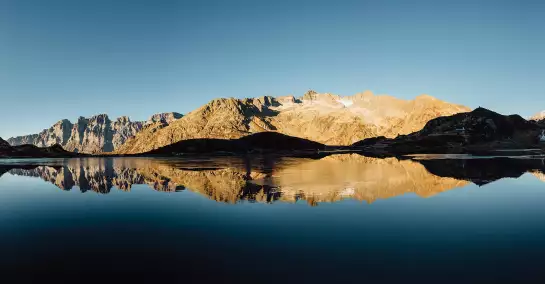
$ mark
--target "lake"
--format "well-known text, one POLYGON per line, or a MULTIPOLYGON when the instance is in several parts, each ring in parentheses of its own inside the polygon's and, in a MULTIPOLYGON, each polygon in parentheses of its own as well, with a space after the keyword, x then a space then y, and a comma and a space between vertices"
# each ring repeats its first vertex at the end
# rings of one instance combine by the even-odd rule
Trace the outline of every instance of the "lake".
POLYGON ((138 281, 201 283, 497 283, 529 282, 542 283, 545 279, 545 181, 543 158, 443 159, 436 157, 417 160, 379 159, 353 154, 342 154, 319 158, 235 157, 156 159, 150 158, 115 158, 0 160, 0 268, 4 279, 23 281, 91 282, 138 281))

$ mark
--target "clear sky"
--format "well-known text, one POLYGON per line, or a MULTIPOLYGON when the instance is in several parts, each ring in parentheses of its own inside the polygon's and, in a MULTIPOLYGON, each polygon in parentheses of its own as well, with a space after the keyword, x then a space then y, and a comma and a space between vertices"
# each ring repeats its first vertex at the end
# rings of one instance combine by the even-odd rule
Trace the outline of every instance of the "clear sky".
POLYGON ((339 1, 303 0, 249 1, 89 0, 0 0, 0 136, 6 138, 15 135, 35 133, 63 118, 74 120, 79 116, 107 113, 113 118, 126 114, 134 120, 142 120, 154 113, 170 111, 187 112, 216 97, 252 97, 266 95, 301 95, 308 89, 348 96, 366 90, 408 99, 424 93, 449 101, 473 107, 482 106, 504 113, 517 113, 528 116, 545 108, 545 1, 459 0, 339 1))

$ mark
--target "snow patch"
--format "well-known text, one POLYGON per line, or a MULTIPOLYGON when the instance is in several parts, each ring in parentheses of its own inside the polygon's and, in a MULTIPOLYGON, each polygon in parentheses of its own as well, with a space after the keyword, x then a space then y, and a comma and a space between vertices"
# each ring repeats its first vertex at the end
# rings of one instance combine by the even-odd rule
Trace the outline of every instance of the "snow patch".
POLYGON ((545 118, 545 111, 542 111, 537 114, 529 118, 531 120, 541 120, 545 118))
POLYGON ((342 99, 338 99, 340 100, 335 100, 338 102, 342 104, 346 107, 348 107, 352 105, 353 105, 353 101, 352 100, 342 99))

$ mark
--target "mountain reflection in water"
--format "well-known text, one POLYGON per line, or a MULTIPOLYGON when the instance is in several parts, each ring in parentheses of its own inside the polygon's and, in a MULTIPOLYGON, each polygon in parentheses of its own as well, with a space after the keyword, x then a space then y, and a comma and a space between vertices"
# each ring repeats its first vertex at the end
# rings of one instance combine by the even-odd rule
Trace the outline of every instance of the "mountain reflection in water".
POLYGON ((545 194, 542 181, 544 164, 542 159, 514 158, 477 159, 445 157, 401 159, 380 159, 351 154, 312 158, 290 158, 270 156, 158 159, 146 158, 120 158, 0 160, 0 271, 7 283, 69 282, 86 283, 120 282, 229 283, 544 283, 545 245, 545 194))
POLYGON ((350 198, 370 203, 378 199, 390 198, 411 192, 422 197, 428 197, 448 190, 465 186, 470 182, 480 185, 505 177, 517 177, 529 171, 538 177, 543 177, 543 159, 511 159, 507 158, 487 159, 443 159, 399 160, 395 158, 378 159, 354 154, 342 154, 324 157, 319 159, 268 157, 223 157, 192 159, 101 158, 60 160, 51 162, 46 165, 34 164, 24 164, 4 165, 0 169, 13 175, 38 177, 64 190, 70 190, 76 186, 83 192, 90 191, 101 193, 108 193, 114 188, 124 191, 130 191, 133 184, 146 184, 154 190, 172 192, 188 189, 220 202, 235 203, 241 200, 256 202, 273 202, 277 201, 292 202, 305 199, 310 205, 316 205, 321 202, 333 202, 346 198, 350 198))

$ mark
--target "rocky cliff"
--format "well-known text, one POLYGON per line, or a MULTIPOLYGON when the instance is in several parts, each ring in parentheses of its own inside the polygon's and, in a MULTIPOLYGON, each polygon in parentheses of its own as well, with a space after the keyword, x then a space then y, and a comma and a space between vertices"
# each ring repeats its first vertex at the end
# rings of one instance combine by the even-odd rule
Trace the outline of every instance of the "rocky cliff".
POLYGON ((419 96, 413 100, 403 100, 385 95, 375 95, 368 91, 363 93, 345 97, 329 94, 321 94, 310 91, 300 98, 291 97, 266 97, 244 99, 224 98, 214 100, 166 126, 158 125, 148 127, 126 142, 116 152, 125 154, 146 152, 187 139, 204 138, 216 138, 229 139, 238 138, 254 133, 268 131, 275 131, 288 135, 307 139, 330 145, 349 145, 361 139, 383 135, 387 137, 395 137, 400 134, 407 134, 419 130, 431 119, 441 116, 470 111, 467 107, 448 103, 426 95, 419 96))
POLYGON ((67 142, 63 145, 68 151, 91 153, 110 152, 123 143, 128 138, 134 135, 143 128, 143 122, 132 122, 126 117, 119 118, 115 121, 111 121, 107 115, 102 114, 88 118, 80 117, 71 130, 70 137, 67 142))
POLYGON ((34 145, 40 147, 44 147, 51 146, 57 144, 65 145, 70 137, 70 133, 74 125, 68 120, 64 119, 59 121, 53 125, 49 128, 44 130, 37 134, 33 134, 29 135, 14 137, 7 140, 10 145, 15 146, 21 145, 28 144, 34 145))
POLYGON ((105 114, 100 114, 89 118, 79 117, 75 124, 65 119, 58 122, 49 128, 37 134, 15 137, 8 139, 8 143, 13 146, 28 144, 40 147, 46 147, 58 144, 68 151, 84 153, 93 153, 110 152, 115 150, 129 138, 133 136, 146 127, 163 127, 182 116, 177 113, 163 113, 154 115, 147 121, 132 121, 126 116, 120 117, 113 121, 105 114))

